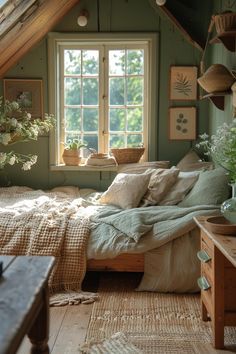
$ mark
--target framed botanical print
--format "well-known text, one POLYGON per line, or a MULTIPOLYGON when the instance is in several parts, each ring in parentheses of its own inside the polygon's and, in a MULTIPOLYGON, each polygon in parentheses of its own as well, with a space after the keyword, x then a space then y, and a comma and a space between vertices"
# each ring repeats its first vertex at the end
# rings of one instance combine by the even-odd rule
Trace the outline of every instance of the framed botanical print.
POLYGON ((38 79, 4 79, 4 99, 11 101, 15 101, 18 102, 22 110, 24 110, 31 114, 32 118, 42 118, 43 114, 43 107, 42 84, 42 80, 38 79))
POLYGON ((170 99, 173 100, 196 100, 197 98, 197 74, 198 68, 195 66, 171 66, 170 69, 170 99))
POLYGON ((196 138, 196 108, 194 107, 173 107, 169 109, 169 139, 172 140, 195 140, 196 138))

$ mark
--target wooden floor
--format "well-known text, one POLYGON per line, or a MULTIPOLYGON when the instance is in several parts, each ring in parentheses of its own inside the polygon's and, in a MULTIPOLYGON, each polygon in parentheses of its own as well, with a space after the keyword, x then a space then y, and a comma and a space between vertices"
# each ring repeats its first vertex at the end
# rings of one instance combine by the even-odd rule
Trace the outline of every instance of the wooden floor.
MULTIPOLYGON (((84 343, 92 309, 93 304, 84 305, 82 304, 78 306, 50 307, 50 334, 49 345, 51 354, 79 354, 79 346, 84 343)), ((226 348, 226 350, 216 350, 210 345, 203 344, 196 347, 196 354, 225 354, 236 353, 236 345, 230 348, 226 348)), ((96 291, 98 287, 100 277, 102 277, 102 273, 95 273, 91 272, 86 276, 83 287, 83 290, 88 291, 96 291)), ((28 338, 25 338, 17 353, 18 354, 30 354, 30 344, 28 338)), ((133 275, 139 277, 138 273, 133 275)))

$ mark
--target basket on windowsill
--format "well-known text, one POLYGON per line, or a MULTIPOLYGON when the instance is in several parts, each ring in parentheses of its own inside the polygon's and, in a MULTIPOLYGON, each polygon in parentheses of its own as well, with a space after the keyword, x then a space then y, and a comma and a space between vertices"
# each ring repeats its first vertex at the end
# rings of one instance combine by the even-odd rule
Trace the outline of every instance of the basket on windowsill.
POLYGON ((138 147, 134 148, 112 148, 111 151, 116 160, 117 164, 135 163, 139 162, 139 161, 143 154, 145 150, 145 148, 141 147, 138 147))

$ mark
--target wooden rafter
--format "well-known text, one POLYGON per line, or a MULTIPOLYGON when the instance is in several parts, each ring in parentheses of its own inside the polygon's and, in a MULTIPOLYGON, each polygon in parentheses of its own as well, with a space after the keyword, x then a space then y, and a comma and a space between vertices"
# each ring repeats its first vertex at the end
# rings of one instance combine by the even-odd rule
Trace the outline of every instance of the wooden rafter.
MULTIPOLYGON (((23 56, 38 42, 52 29, 75 4, 79 2, 79 0, 39 0, 35 1, 31 0, 32 6, 22 13, 18 19, 13 21, 9 26, 5 26, 4 36, 0 37, 0 78, 2 78, 9 69, 16 64, 19 59, 23 56)), ((11 13, 11 15, 16 15, 17 6, 11 13)), ((3 27, 0 26, 0 35, 3 27)), ((2 26, 4 23, 4 19, 1 24, 2 26)))

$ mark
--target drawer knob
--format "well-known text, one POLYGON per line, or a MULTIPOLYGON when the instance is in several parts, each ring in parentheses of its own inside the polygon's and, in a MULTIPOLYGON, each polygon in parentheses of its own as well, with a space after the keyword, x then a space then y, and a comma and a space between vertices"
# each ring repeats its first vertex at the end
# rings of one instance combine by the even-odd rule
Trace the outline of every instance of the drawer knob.
POLYGON ((197 283, 198 281, 198 285, 201 290, 207 290, 211 288, 211 286, 208 282, 206 278, 203 276, 199 278, 198 277, 197 283))
POLYGON ((210 261, 211 259, 211 258, 205 250, 201 250, 197 252, 197 256, 200 261, 206 263, 210 261))

